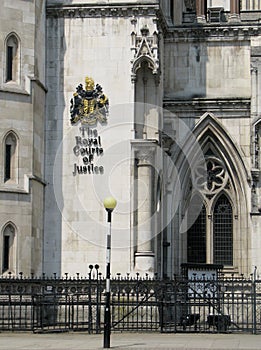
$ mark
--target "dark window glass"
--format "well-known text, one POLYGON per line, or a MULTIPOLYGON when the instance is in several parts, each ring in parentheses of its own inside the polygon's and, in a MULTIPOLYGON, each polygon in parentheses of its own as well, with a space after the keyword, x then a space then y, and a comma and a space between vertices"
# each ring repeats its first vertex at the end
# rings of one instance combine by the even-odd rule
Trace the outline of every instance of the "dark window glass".
POLYGON ((8 181, 11 177, 11 145, 7 144, 6 143, 5 156, 5 181, 8 181))
POLYGON ((233 265, 233 230, 232 209, 231 205, 229 201, 225 195, 222 195, 218 200, 216 204, 214 209, 213 226, 213 244, 214 250, 213 254, 214 258, 214 263, 226 265, 233 265))
POLYGON ((187 260, 188 262, 197 263, 206 263, 206 210, 204 206, 203 206, 201 211, 199 215, 194 223, 188 231, 187 236, 187 260))
POLYGON ((170 16, 173 22, 174 12, 174 5, 173 0, 170 0, 170 16))
POLYGON ((13 79, 13 73, 12 75, 13 67, 13 48, 12 46, 8 46, 7 49, 7 68, 6 81, 9 81, 13 79))
POLYGON ((3 250, 3 271, 5 271, 9 269, 9 248, 10 240, 10 236, 6 235, 5 237, 4 235, 3 250))

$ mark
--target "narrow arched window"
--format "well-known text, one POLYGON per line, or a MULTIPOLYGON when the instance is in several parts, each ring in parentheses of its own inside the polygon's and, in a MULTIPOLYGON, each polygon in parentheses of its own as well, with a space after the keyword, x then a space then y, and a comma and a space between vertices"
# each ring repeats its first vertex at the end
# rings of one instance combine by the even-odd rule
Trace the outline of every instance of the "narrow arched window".
POLYGON ((231 266, 233 265, 233 229, 232 208, 230 203, 227 197, 223 193, 219 198, 216 203, 214 208, 213 223, 213 257, 214 263, 226 265, 231 266))
POLYGON ((3 232, 2 239, 2 271, 3 273, 7 271, 14 271, 15 269, 15 229, 12 224, 8 224, 5 228, 3 232))
POLYGON ((14 133, 10 132, 8 134, 5 139, 4 148, 4 182, 10 181, 17 182, 18 168, 18 156, 17 143, 17 139, 14 133))
POLYGON ((205 206, 203 206, 198 216, 193 225, 189 229, 187 233, 187 261, 193 263, 206 263, 206 210, 205 206))
POLYGON ((18 82, 19 72, 19 43, 17 37, 13 34, 12 34, 7 38, 6 43, 6 68, 5 81, 8 82, 12 81, 14 82, 18 82))

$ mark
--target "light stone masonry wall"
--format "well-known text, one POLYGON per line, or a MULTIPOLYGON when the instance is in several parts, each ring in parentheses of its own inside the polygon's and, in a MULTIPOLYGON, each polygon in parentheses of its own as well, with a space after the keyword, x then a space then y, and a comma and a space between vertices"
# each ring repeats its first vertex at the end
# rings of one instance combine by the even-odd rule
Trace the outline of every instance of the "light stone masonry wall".
MULTIPOLYGON (((223 125, 227 138, 236 146, 236 151, 230 150, 234 157, 239 154, 238 173, 232 175, 240 178, 245 183, 239 186, 233 196, 233 200, 236 204, 237 212, 233 219, 234 235, 235 242, 233 248, 234 272, 251 273, 253 261, 259 261, 257 254, 253 252, 253 256, 250 248, 252 244, 251 235, 256 229, 260 220, 253 218, 254 225, 252 227, 250 216, 252 195, 251 190, 251 171, 252 161, 251 134, 252 136, 250 103, 252 94, 251 69, 251 49, 250 40, 237 39, 232 41, 232 36, 228 37, 224 31, 214 33, 211 28, 206 28, 197 31, 198 40, 191 41, 191 33, 189 29, 181 30, 177 29, 166 39, 165 48, 165 105, 178 117, 182 119, 192 131, 203 117, 205 112, 213 113, 214 117, 223 125), (240 201, 238 196, 242 196, 240 201)), ((179 264, 186 260, 186 237, 177 237, 179 231, 178 224, 183 211, 179 211, 175 217, 174 221, 167 231, 168 240, 174 247, 174 253, 169 253, 169 259, 172 263, 169 267, 170 273, 179 271, 179 264)), ((256 242, 260 251, 260 241, 256 236, 256 242)), ((223 141, 218 138, 218 143, 224 147, 223 141)), ((174 138, 178 138, 177 131, 174 138)), ((258 41, 257 37, 254 41, 258 41)))
MULTIPOLYGON (((119 201, 113 214, 112 229, 112 274, 119 272, 125 273, 131 270, 131 259, 132 243, 130 222, 132 189, 131 184, 131 154, 130 141, 134 135, 134 86, 130 79, 131 65, 131 33, 133 29, 130 18, 113 17, 81 18, 57 18, 49 17, 48 22, 48 54, 47 63, 48 89, 46 131, 46 177, 48 184, 46 190, 45 221, 45 256, 44 269, 47 274, 87 273, 89 264, 99 264, 104 273, 106 237, 106 213, 101 200, 111 194, 119 201), (72 175, 74 162, 80 162, 73 153, 77 136, 82 136, 79 129, 80 125, 70 125, 70 101, 77 85, 83 83, 86 76, 92 77, 96 83, 100 83, 110 102, 108 121, 106 125, 98 124, 90 130, 96 129, 101 138, 104 154, 97 159, 96 164, 104 166, 104 174, 72 175)), ((145 25, 155 27, 150 17, 137 20, 137 32, 145 25)))
POLYGON ((230 9, 230 0, 208 0, 207 2, 207 6, 210 7, 223 7, 225 11, 229 11, 230 9))
POLYGON ((183 98, 206 97, 211 98, 216 97, 220 98, 225 97, 250 97, 251 93, 250 76, 250 50, 249 43, 245 42, 224 42, 221 44, 220 42, 199 42, 195 44, 187 43, 167 43, 165 49, 165 96, 173 98, 183 98))
MULTIPOLYGON (((112 274, 133 272, 139 257, 140 271, 148 270, 153 274, 154 255, 158 273, 170 276, 179 272, 181 262, 186 262, 186 236, 180 230, 185 198, 177 198, 174 192, 176 174, 174 169, 178 169, 184 197, 188 195, 186 191, 186 170, 177 154, 173 154, 173 141, 180 136, 178 117, 200 138, 201 122, 208 121, 210 140, 216 130, 221 131, 217 138, 213 138, 230 171, 234 177, 232 187, 223 189, 231 194, 233 205, 234 245, 234 266, 230 269, 236 273, 251 273, 255 265, 261 275, 260 200, 260 108, 261 104, 260 75, 260 0, 242 1, 241 22, 204 23, 196 24, 194 7, 186 8, 184 1, 174 0, 171 14, 171 2, 154 0, 88 0, 2 0, 0 15, 0 112, 1 116, 0 137, 0 266, 3 261, 3 231, 9 222, 15 227, 15 262, 11 272, 58 274, 65 273, 87 275, 89 264, 99 264, 101 273, 105 273, 106 233, 108 229, 107 217, 102 200, 110 194, 119 200, 112 217, 112 274), (79 83, 85 85, 85 76, 92 77, 109 99, 109 113, 107 123, 80 129, 81 124, 70 125, 70 101, 79 83), (140 112, 144 109, 133 106, 135 99, 161 106, 162 100, 175 117, 164 111, 164 126, 171 136, 163 146, 165 151, 162 176, 162 159, 157 159, 157 169, 163 181, 158 189, 157 173, 148 177, 150 170, 138 168, 138 160, 136 156, 140 155, 139 165, 146 166, 146 154, 139 154, 143 146, 163 139, 160 117, 151 114, 151 124, 160 128, 159 132, 148 126, 149 118, 140 112), (97 132, 104 153, 95 156, 94 165, 105 168, 102 174, 73 174, 75 169, 83 164, 83 158, 74 150, 81 139, 94 137, 89 134, 97 132), (11 129, 17 135, 18 145, 17 181, 4 182, 4 138, 11 129), (18 37, 19 64, 17 81, 6 82, 6 38, 12 32, 18 37), (135 226, 155 209, 159 203, 153 224, 145 230, 135 226), (164 219, 167 224, 164 232, 142 247, 142 235, 152 236, 164 226, 164 219), (145 216, 142 210, 141 194, 146 200, 145 216), (149 256, 153 262, 147 266, 149 256), (189 25, 182 26, 183 19, 189 25)), ((230 0, 208 0, 208 6, 222 6, 229 12, 230 0)))
POLYGON ((42 268, 43 211, 44 163, 44 120, 45 90, 44 86, 45 72, 45 57, 43 53, 45 48, 45 10, 45 1, 25 1, 15 0, 10 2, 5 0, 1 2, 0 23, 0 49, 1 53, 0 60, 0 100, 1 122, 0 134, 1 142, 1 155, 0 160, 1 168, 0 191, 0 210, 1 214, 0 225, 1 234, 0 245, 1 257, 3 250, 3 229, 7 223, 11 223, 15 228, 15 263, 11 272, 15 273, 22 272, 27 275, 34 273, 41 274, 42 268), (5 135, 12 130, 17 136, 18 164, 18 178, 16 182, 4 182, 4 146, 3 142, 5 135), (17 81, 5 82, 6 68, 6 37, 11 33, 15 33, 19 41, 19 76, 17 81))

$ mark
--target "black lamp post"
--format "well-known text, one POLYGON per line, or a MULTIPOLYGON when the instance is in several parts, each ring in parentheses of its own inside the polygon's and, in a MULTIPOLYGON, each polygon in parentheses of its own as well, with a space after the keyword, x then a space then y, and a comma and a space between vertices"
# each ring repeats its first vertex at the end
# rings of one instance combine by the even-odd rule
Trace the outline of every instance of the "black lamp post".
POLYGON ((104 348, 110 348, 110 343, 111 325, 110 302, 110 273, 111 251, 111 224, 112 212, 116 206, 117 202, 113 197, 108 197, 106 198, 105 198, 103 203, 106 210, 108 214, 107 219, 108 224, 109 222, 109 228, 107 232, 107 236, 106 259, 106 299, 105 303, 104 322, 104 348))

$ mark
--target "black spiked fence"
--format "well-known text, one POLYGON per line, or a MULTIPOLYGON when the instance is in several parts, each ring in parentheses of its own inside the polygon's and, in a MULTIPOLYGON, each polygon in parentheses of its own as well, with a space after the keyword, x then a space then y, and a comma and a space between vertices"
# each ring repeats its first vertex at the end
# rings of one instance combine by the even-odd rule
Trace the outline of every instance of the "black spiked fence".
MULTIPOLYGON (((252 279, 253 277, 235 276, 225 277, 221 275, 218 279, 205 277, 188 279, 183 276, 175 276, 171 279, 159 279, 156 274, 154 277, 126 274, 125 276, 118 274, 111 278, 111 331, 195 332, 248 332, 254 334, 261 332, 261 281, 252 279)), ((33 275, 28 277, 20 273, 17 277, 10 274, 0 277, 0 330, 6 331, 60 332, 65 331, 84 331, 90 333, 102 333, 104 328, 104 314, 106 287, 106 281, 104 277, 99 271, 99 265, 90 265, 88 274, 84 276, 77 274, 73 276, 66 275, 59 277, 55 274, 50 277, 43 274, 40 278, 33 275)))

